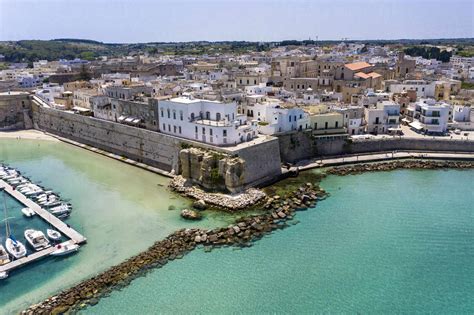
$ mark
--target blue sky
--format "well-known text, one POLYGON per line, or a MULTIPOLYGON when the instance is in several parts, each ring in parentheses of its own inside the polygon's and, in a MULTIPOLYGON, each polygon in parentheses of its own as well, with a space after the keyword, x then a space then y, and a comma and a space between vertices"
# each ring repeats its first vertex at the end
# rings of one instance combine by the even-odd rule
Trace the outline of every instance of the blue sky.
POLYGON ((342 38, 359 39, 438 38, 474 37, 474 1, 470 0, 301 0, 274 1, 266 0, 66 0, 0 0, 0 40, 72 38, 90 39, 107 42, 150 42, 155 41, 234 40, 267 41, 290 39, 333 39, 338 40, 342 38))

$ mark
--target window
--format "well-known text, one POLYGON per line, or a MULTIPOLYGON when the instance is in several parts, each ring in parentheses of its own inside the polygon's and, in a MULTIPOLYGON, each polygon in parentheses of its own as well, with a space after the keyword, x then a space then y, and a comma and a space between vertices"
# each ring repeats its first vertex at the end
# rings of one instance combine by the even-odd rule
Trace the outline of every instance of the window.
POLYGON ((179 134, 183 133, 182 132, 182 128, 183 127, 179 126, 179 134))
POLYGON ((195 114, 193 113, 191 113, 191 120, 193 121, 195 118, 195 114))
POLYGON ((325 129, 328 129, 328 122, 325 122, 325 129))
POLYGON ((336 121, 335 124, 335 128, 338 128, 338 121, 336 121))
POLYGON ((173 126, 174 133, 178 132, 177 131, 177 126, 173 126))
POLYGON ((211 129, 209 129, 209 133, 211 137, 213 134, 213 130, 211 129))
POLYGON ((291 122, 291 116, 289 116, 289 122, 291 122))
POLYGON ((173 119, 177 120, 176 119, 176 112, 177 111, 173 110, 173 119))
POLYGON ((254 80, 254 84, 257 84, 257 80, 254 80))
POLYGON ((314 129, 317 130, 317 123, 314 123, 314 129))
POLYGON ((196 135, 198 132, 198 127, 196 125, 195 130, 196 135))
POLYGON ((171 125, 168 125, 168 131, 171 132, 171 125))
POLYGON ((183 121, 183 111, 181 111, 179 112, 180 116, 180 120, 183 121))
POLYGON ((204 114, 207 116, 205 116, 207 120, 210 120, 210 112, 208 111, 204 114))
POLYGON ((168 107, 167 112, 167 117, 170 118, 170 110, 168 107))
POLYGON ((206 130, 205 127, 202 127, 202 133, 203 135, 207 132, 204 131, 206 130))
POLYGON ((164 113, 162 108, 161 111, 161 117, 164 117, 164 113))
POLYGON ((216 120, 219 121, 221 120, 221 114, 220 113, 216 113, 216 120))
POLYGON ((166 125, 167 124, 163 123, 163 131, 166 131, 166 125))
POLYGON ((227 137, 227 130, 224 129, 223 132, 223 137, 227 137))
POLYGON ((249 80, 247 78, 247 84, 249 84, 249 80))

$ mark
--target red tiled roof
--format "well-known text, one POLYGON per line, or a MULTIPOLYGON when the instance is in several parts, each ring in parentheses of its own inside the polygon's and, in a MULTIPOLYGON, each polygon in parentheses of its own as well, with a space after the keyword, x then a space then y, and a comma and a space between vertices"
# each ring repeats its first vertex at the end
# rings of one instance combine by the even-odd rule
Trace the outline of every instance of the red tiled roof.
POLYGON ((371 76, 363 72, 358 72, 354 75, 357 77, 364 79, 369 79, 371 76))
POLYGON ((369 63, 365 62, 357 62, 353 63, 345 64, 345 68, 346 67, 351 70, 354 71, 360 70, 372 66, 369 63))

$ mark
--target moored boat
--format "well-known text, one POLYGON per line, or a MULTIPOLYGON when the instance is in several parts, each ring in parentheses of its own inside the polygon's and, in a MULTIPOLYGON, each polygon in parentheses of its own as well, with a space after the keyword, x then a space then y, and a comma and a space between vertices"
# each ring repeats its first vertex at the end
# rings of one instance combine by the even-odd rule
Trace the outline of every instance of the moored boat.
POLYGON ((15 259, 19 259, 25 256, 27 252, 26 249, 25 245, 18 241, 12 236, 11 236, 6 240, 5 245, 6 249, 10 255, 14 257, 15 259))
POLYGON ((10 262, 10 258, 9 255, 5 249, 3 245, 0 244, 0 266, 6 264, 10 262))
POLYGON ((35 211, 30 208, 26 207, 21 210, 24 216, 25 215, 27 217, 31 217, 35 215, 36 214, 35 211))
POLYGON ((49 239, 56 241, 60 239, 61 238, 61 234, 57 231, 52 229, 47 229, 47 235, 49 239))
POLYGON ((2 280, 8 278, 8 273, 6 272, 0 272, 0 280, 2 280))
POLYGON ((79 247, 79 245, 72 243, 68 242, 64 242, 66 243, 59 244, 54 247, 57 249, 50 254, 52 256, 62 256, 70 254, 78 251, 79 247))
POLYGON ((50 247, 50 243, 48 239, 47 239, 42 231, 40 231, 32 229, 29 229, 25 230, 24 235, 29 244, 37 251, 50 247))

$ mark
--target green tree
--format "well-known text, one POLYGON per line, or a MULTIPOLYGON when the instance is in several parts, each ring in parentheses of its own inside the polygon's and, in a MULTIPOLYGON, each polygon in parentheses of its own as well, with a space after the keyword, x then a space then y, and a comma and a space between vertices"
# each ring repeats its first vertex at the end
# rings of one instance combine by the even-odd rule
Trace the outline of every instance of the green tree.
POLYGON ((79 75, 79 80, 88 81, 92 78, 91 74, 90 73, 84 64, 81 67, 81 69, 79 75))

